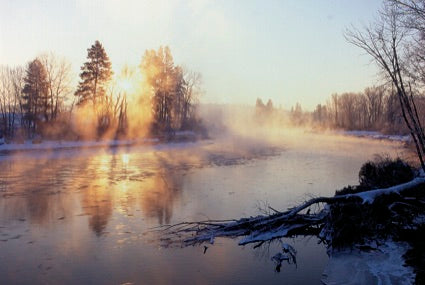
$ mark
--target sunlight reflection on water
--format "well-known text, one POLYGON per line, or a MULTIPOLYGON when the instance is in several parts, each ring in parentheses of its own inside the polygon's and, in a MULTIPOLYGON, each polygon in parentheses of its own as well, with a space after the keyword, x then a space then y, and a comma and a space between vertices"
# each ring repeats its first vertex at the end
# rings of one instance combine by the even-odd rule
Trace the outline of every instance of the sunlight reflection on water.
POLYGON ((273 263, 270 258, 277 250, 275 245, 257 250, 237 247, 236 241, 220 239, 203 254, 203 248, 161 249, 146 236, 146 231, 154 226, 188 220, 233 218, 258 214, 258 202, 265 202, 279 209, 283 209, 303 199, 306 193, 317 195, 332 195, 335 189, 356 182, 359 165, 378 151, 396 152, 399 145, 358 139, 347 142, 334 141, 326 147, 312 143, 311 148, 297 147, 298 143, 288 141, 283 147, 261 147, 255 149, 215 142, 174 145, 169 148, 161 146, 151 148, 141 147, 79 151, 73 150, 50 153, 44 157, 39 154, 26 154, 0 159, 0 275, 0 283, 86 283, 119 284, 127 282, 152 284, 165 283, 181 284, 196 283, 270 284, 284 282, 288 284, 318 283, 327 259, 324 247, 316 245, 317 239, 287 239, 299 250, 298 266, 286 266, 279 275, 273 272, 273 263))

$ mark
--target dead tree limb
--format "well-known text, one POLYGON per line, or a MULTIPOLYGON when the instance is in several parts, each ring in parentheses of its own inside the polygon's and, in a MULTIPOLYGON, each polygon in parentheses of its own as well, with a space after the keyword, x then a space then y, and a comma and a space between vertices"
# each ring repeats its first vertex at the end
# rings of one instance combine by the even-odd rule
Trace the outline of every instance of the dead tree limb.
MULTIPOLYGON (((425 184, 425 177, 418 177, 406 183, 383 189, 379 189, 353 194, 349 194, 331 197, 321 197, 313 198, 305 202, 300 205, 289 209, 283 212, 279 212, 269 215, 261 215, 254 217, 244 218, 237 220, 211 220, 195 222, 184 222, 173 225, 164 225, 154 230, 160 234, 160 239, 165 247, 174 244, 179 244, 185 246, 200 244, 205 242, 214 243, 215 237, 222 237, 233 238, 242 237, 238 245, 244 245, 252 243, 261 243, 275 239, 285 237, 296 235, 319 235, 329 218, 329 210, 328 206, 336 204, 349 204, 368 205, 372 206, 378 198, 387 195, 403 196, 406 191, 420 186, 425 184), (319 212, 311 214, 307 210, 313 205, 321 205, 319 212)), ((393 208, 394 200, 387 206, 393 208)), ((322 233, 322 237, 327 235, 322 233)))

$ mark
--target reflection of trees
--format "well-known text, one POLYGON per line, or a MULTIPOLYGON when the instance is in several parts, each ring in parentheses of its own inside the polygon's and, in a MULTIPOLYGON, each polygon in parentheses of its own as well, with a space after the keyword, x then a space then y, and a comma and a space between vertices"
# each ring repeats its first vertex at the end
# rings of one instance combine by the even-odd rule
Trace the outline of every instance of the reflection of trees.
MULTIPOLYGON (((75 158, 31 160, 14 160, 0 162, 0 166, 3 170, 0 174, 0 219, 8 221, 24 218, 33 223, 41 225, 47 225, 62 220, 67 221, 74 216, 82 213, 87 216, 89 228, 98 236, 104 233, 113 212, 127 216, 132 215, 137 208, 141 208, 144 217, 157 219, 160 224, 169 223, 172 217, 174 204, 180 197, 183 184, 182 171, 186 167, 180 155, 169 152, 158 153, 130 154, 100 154, 93 156, 75 158)), ((183 157, 189 157, 186 153, 183 157)))
POLYGON ((15 162, 9 161, 5 161, 1 163, 2 172, 0 178, 0 189, 3 197, 0 200, 0 209, 2 209, 2 215, 7 219, 20 219, 24 217, 28 218, 32 222, 39 224, 44 224, 53 219, 57 219, 67 215, 71 210, 70 200, 66 199, 61 193, 62 188, 57 185, 63 185, 64 181, 63 173, 67 171, 68 167, 60 160, 54 162, 44 159, 36 161, 19 161, 15 162))
POLYGON ((112 214, 113 203, 112 199, 113 199, 110 187, 109 188, 108 177, 112 175, 113 177, 113 170, 115 167, 115 159, 110 156, 98 156, 91 159, 88 164, 80 169, 80 179, 79 183, 82 190, 81 204, 85 214, 89 216, 89 226, 97 236, 102 235, 108 223, 109 219, 112 214))
POLYGON ((85 187, 82 191, 82 196, 81 203, 84 211, 89 217, 89 226, 97 235, 101 235, 105 229, 114 207, 117 207, 117 211, 121 210, 124 214, 131 211, 132 206, 139 200, 145 216, 153 218, 155 216, 160 224, 169 223, 172 216, 172 212, 173 206, 182 189, 182 177, 175 170, 177 162, 168 155, 163 153, 161 155, 151 156, 133 156, 130 158, 128 154, 120 154, 109 156, 98 157, 90 162, 85 170, 80 170, 85 172, 85 179, 79 183, 85 187))
POLYGON ((149 217, 157 217, 159 225, 170 223, 173 211, 173 206, 175 201, 181 192, 183 182, 181 174, 176 173, 166 168, 160 170, 155 176, 150 179, 150 183, 146 183, 143 197, 141 201, 141 205, 145 213, 149 217))
POLYGON ((7 199, 0 199, 0 206, 2 218, 13 220, 25 217, 33 223, 42 224, 47 224, 64 217, 71 217, 78 210, 75 206, 72 198, 64 192, 69 185, 71 190, 80 190, 82 194, 81 204, 84 212, 89 216, 89 226, 98 236, 102 233, 112 212, 112 199, 103 170, 99 170, 98 156, 86 159, 45 159, 23 161, 19 160, 2 162, 1 166, 4 171, 0 177, 0 188, 2 196, 7 199))
POLYGON ((86 189, 84 190, 81 202, 85 212, 89 217, 89 226, 94 232, 98 237, 102 234, 107 225, 109 219, 112 213, 112 203, 110 190, 106 187, 97 185, 91 185, 86 189))
POLYGON ((183 180, 180 172, 176 171, 179 159, 175 159, 165 152, 160 155, 134 156, 129 157, 129 154, 119 154, 111 156, 98 157, 90 162, 86 170, 86 179, 79 184, 86 186, 82 191, 82 198, 81 203, 85 213, 89 216, 89 226, 97 235, 101 235, 105 229, 114 207, 115 207, 124 214, 131 212, 134 205, 138 200, 145 216, 152 218, 157 218, 160 224, 169 223, 173 212, 173 206, 181 192, 183 180))

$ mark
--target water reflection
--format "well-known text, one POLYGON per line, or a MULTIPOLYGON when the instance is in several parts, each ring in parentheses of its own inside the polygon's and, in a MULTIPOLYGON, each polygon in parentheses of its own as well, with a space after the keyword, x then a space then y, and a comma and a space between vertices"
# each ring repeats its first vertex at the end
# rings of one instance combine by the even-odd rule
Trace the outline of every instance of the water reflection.
POLYGON ((105 228, 112 213, 112 196, 109 190, 100 185, 95 182, 90 185, 84 190, 81 201, 82 207, 85 214, 89 216, 89 226, 98 236, 101 235, 105 228))
POLYGON ((157 218, 159 224, 169 224, 173 213, 173 206, 178 198, 180 197, 183 184, 183 176, 163 167, 155 176, 149 178, 143 189, 143 199, 141 199, 141 206, 147 217, 157 218))
POLYGON ((177 162, 171 160, 172 154, 156 153, 104 153, 99 155, 83 158, 74 159, 36 160, 20 163, 5 161, 0 162, 1 166, 4 170, 0 175, 0 192, 2 196, 0 203, 0 219, 6 222, 22 219, 30 219, 31 224, 45 225, 66 217, 87 215, 89 228, 98 236, 105 233, 109 221, 114 211, 123 215, 130 216, 140 209, 146 218, 154 219, 160 224, 169 223, 173 213, 173 205, 179 199, 183 185, 183 172, 176 167, 177 162))
POLYGON ((42 160, 36 162, 32 161, 24 163, 15 163, 8 161, 0 163, 3 170, 0 176, 0 191, 2 199, 0 201, 0 218, 8 220, 22 219, 29 219, 31 223, 43 225, 51 221, 64 216, 74 208, 71 201, 62 195, 67 188, 64 178, 61 174, 67 172, 68 166, 61 163, 52 163, 46 160, 42 160), (61 187, 56 186, 61 185, 61 187))
POLYGON ((184 146, 176 144, 145 149, 136 147, 125 149, 78 151, 63 151, 42 157, 33 155, 0 159, 0 283, 45 284, 119 284, 130 282, 137 284, 186 284, 190 283, 241 284, 284 284, 318 283, 326 258, 325 249, 316 245, 313 239, 307 247, 299 243, 298 269, 283 266, 281 275, 274 274, 270 256, 262 260, 253 257, 252 251, 239 249, 233 240, 219 241, 204 254, 202 248, 158 250, 157 244, 151 244, 145 234, 148 229, 158 225, 193 220, 234 218, 258 214, 257 201, 265 201, 275 208, 282 209, 291 205, 307 192, 317 195, 331 195, 334 189, 355 182, 359 165, 378 149, 382 151, 382 143, 355 141, 349 145, 345 142, 327 149, 313 149, 318 145, 308 141, 313 148, 289 146, 279 157, 272 148, 255 151, 236 142, 226 144, 212 143, 184 146), (345 154, 347 146, 356 150, 345 154), (252 160, 269 155, 270 159, 252 160))

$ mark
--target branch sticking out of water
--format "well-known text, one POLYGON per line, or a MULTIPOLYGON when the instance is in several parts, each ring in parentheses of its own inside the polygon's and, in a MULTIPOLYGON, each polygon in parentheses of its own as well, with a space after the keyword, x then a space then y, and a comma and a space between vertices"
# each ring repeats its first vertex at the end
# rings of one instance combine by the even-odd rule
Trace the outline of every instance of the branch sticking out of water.
MULTIPOLYGON (((328 225, 333 224, 331 212, 329 206, 338 207, 343 207, 347 205, 353 205, 357 207, 374 207, 374 203, 381 197, 388 195, 396 196, 399 200, 411 205, 410 199, 403 197, 403 193, 411 189, 416 188, 425 184, 425 177, 418 177, 406 183, 384 189, 380 189, 331 197, 319 197, 313 198, 297 206, 282 212, 273 209, 274 213, 269 215, 261 215, 254 217, 244 218, 237 220, 210 220, 195 222, 184 222, 173 225, 164 225, 154 230, 160 234, 160 239, 163 246, 170 246, 174 245, 187 246, 205 243, 206 242, 213 244, 216 237, 237 238, 241 237, 238 245, 244 245, 254 243, 261 244, 265 242, 280 238, 298 235, 315 235, 320 237, 324 241, 328 243, 332 243, 332 236, 334 229, 328 225), (313 205, 318 207, 319 210, 315 212, 311 211, 313 205)), ((394 204, 395 200, 390 200, 387 208, 394 204)))

